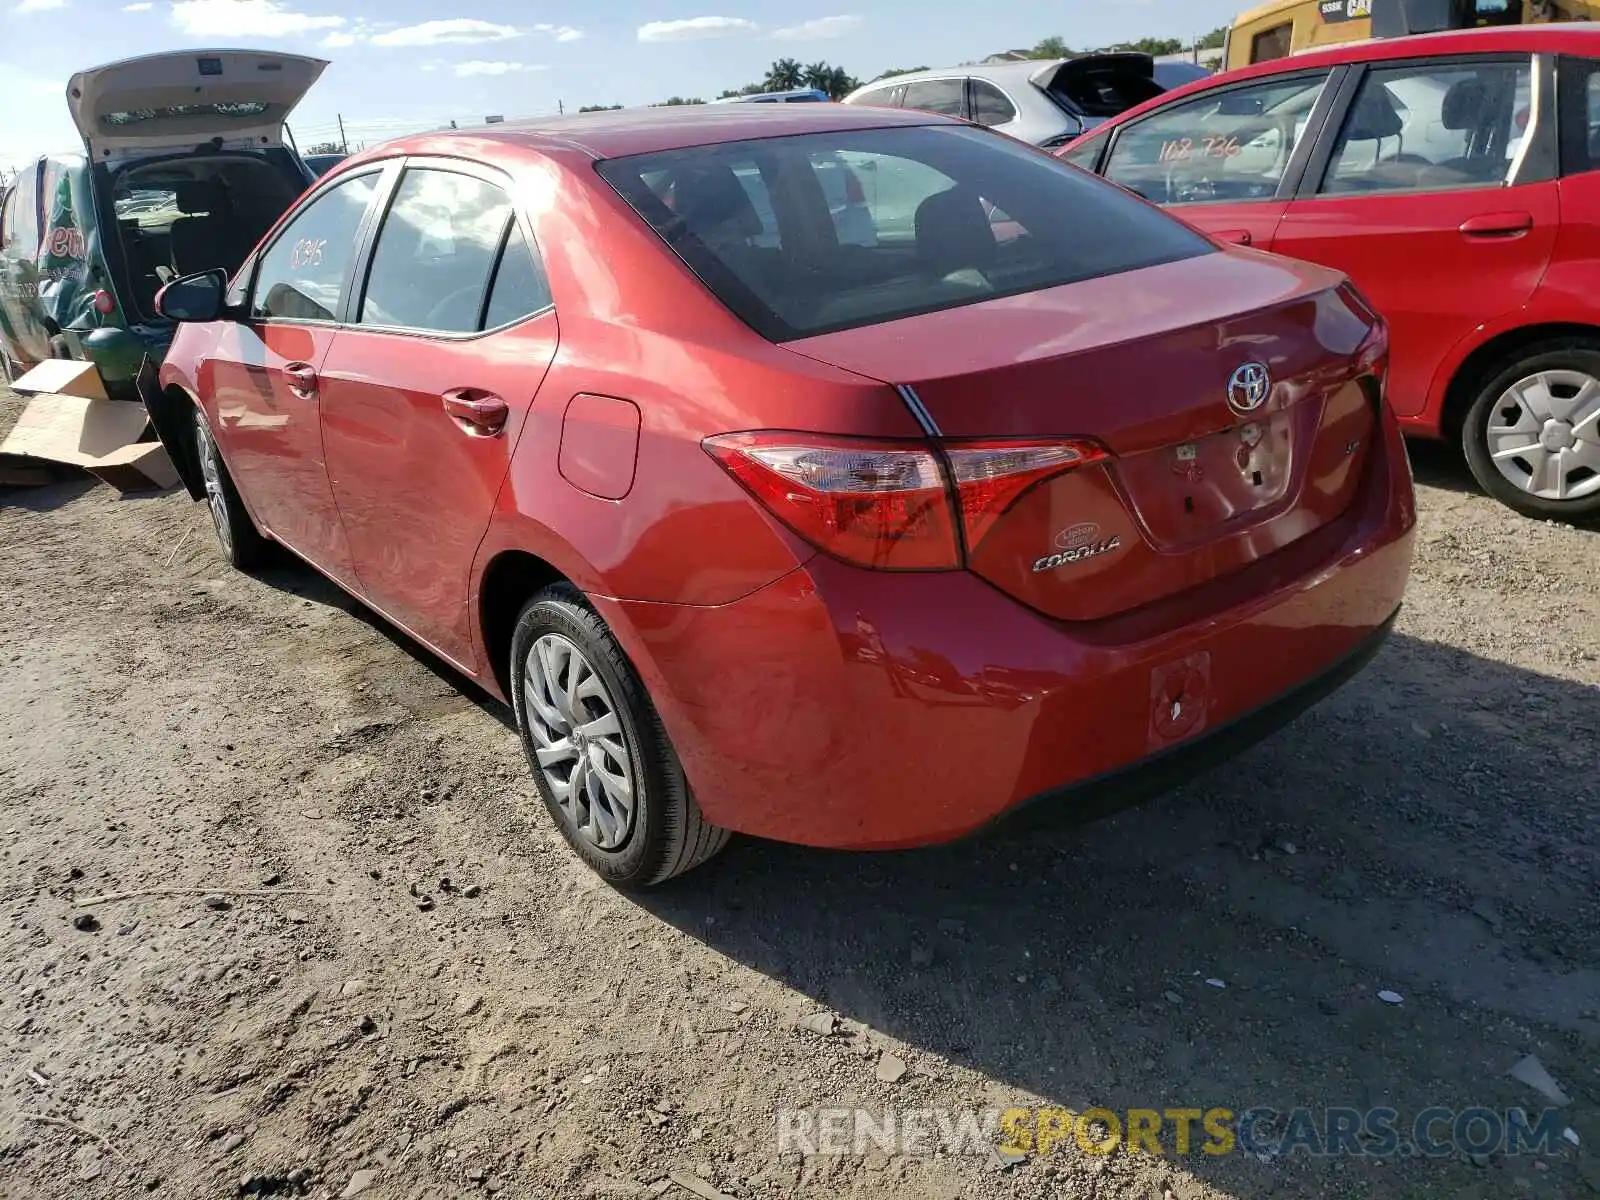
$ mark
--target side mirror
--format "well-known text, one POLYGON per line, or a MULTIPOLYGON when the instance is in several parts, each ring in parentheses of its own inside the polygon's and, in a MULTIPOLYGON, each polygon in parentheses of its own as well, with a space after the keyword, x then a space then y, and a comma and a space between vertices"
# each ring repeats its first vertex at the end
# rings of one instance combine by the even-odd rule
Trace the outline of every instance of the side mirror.
POLYGON ((180 278, 167 284, 159 290, 155 299, 156 310, 162 316, 177 322, 211 322, 221 319, 226 313, 225 295, 228 280, 226 271, 220 268, 180 278))

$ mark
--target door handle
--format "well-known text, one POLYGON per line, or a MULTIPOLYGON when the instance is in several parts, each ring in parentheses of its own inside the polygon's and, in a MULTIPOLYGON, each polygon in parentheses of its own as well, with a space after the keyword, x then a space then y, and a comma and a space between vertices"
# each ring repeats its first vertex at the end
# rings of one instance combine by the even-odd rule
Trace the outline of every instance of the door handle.
POLYGON ((1219 240, 1227 243, 1244 246, 1251 246, 1253 239, 1250 231, 1246 229, 1231 229, 1216 232, 1213 236, 1219 240))
POLYGON ((289 390, 295 395, 303 399, 310 399, 316 396, 318 389, 318 378, 315 369, 309 364, 302 362, 291 362, 283 367, 283 373, 288 381, 289 390))
POLYGON ((501 434, 509 415, 509 406, 498 396, 468 388, 461 388, 444 393, 441 399, 444 410, 468 436, 488 437, 501 434))
POLYGON ((1470 218, 1460 225, 1459 232, 1469 238, 1504 238, 1518 236, 1531 230, 1534 225, 1534 217, 1528 212, 1503 212, 1482 215, 1470 218))

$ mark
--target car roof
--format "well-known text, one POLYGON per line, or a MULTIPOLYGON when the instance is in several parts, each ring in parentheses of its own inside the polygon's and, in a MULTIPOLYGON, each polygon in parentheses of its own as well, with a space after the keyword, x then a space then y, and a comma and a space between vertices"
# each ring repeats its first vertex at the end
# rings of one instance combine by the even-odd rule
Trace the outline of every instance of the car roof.
POLYGON ((869 82, 850 94, 854 96, 873 90, 917 81, 969 77, 1016 85, 1027 83, 1032 76, 1044 69, 1060 65, 1066 59, 1039 59, 995 64, 979 64, 913 71, 869 82))
POLYGON ((917 110, 893 110, 834 104, 708 104, 598 111, 570 116, 512 121, 466 130, 443 131, 398 139, 359 156, 359 162, 402 154, 457 154, 492 159, 506 152, 552 150, 576 151, 597 160, 720 143, 815 133, 964 123, 959 120, 917 110))
POLYGON ((1575 53, 1600 57, 1600 27, 1582 23, 1553 23, 1545 24, 1478 28, 1344 43, 1218 73, 1172 89, 1121 114, 1090 131, 1090 135, 1116 128, 1152 109, 1223 86, 1321 67, 1471 54, 1514 53, 1575 53))

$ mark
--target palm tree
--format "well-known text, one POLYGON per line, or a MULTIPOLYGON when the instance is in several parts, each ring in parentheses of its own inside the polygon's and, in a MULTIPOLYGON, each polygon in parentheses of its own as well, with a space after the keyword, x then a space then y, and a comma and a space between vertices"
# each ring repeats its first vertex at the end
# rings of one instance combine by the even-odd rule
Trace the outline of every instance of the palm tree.
POLYGON ((799 62, 791 58, 785 58, 774 61, 763 84, 770 91, 788 91, 798 89, 804 85, 804 70, 799 62))
POLYGON ((819 90, 826 91, 831 80, 833 68, 826 61, 819 61, 809 65, 804 69, 803 80, 804 86, 819 90))
POLYGON ((834 100, 840 100, 860 86, 860 81, 840 67, 834 67, 828 72, 827 81, 822 88, 834 100))

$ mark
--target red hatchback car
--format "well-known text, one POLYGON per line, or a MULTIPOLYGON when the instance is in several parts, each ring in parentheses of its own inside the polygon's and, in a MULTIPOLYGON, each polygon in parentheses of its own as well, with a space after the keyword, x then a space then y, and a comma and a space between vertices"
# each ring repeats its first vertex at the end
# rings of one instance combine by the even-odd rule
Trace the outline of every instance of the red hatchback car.
POLYGON ((599 113, 538 128, 409 138, 342 163, 280 221, 231 284, 217 273, 170 283, 160 306, 185 324, 164 364, 157 421, 236 566, 256 562, 267 539, 283 544, 514 708, 540 795, 577 854, 614 884, 647 887, 710 858, 734 831, 820 846, 889 849, 958 838, 1033 798, 1120 783, 1141 791, 1256 739, 1347 678, 1373 654, 1393 622, 1409 572, 1414 510, 1406 452, 1383 396, 1387 333, 1357 293, 1333 271, 1221 246, 1121 191, 999 135, 929 114, 822 105, 599 113))
POLYGON ((1474 30, 1352 44, 1248 67, 1175 91, 1110 121, 1061 152, 1065 159, 1136 191, 1218 238, 1334 267, 1347 273, 1391 326, 1390 399, 1406 433, 1456 441, 1484 490, 1525 515, 1570 520, 1600 517, 1600 27, 1551 24, 1474 30))

